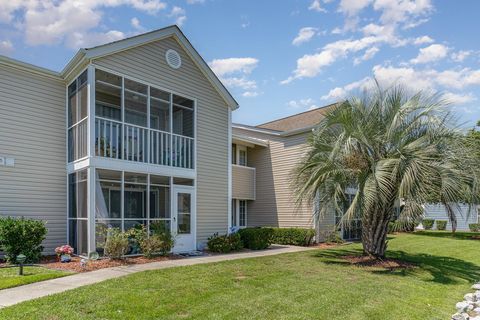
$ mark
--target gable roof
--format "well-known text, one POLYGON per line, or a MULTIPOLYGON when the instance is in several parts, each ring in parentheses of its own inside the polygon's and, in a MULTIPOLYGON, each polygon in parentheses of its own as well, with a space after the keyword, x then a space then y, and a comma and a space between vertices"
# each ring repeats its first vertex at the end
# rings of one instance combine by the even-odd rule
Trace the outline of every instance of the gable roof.
POLYGON ((256 128, 272 130, 284 132, 297 130, 305 128, 309 128, 314 126, 318 124, 324 117, 327 112, 337 105, 337 102, 329 105, 318 108, 300 113, 258 125, 257 124, 256 128))
POLYGON ((152 42, 167 38, 172 37, 176 40, 189 56, 209 81, 214 88, 232 110, 237 109, 239 105, 230 93, 225 87, 179 28, 177 25, 170 26, 139 35, 90 48, 81 48, 67 64, 61 72, 57 72, 42 68, 13 59, 0 56, 0 62, 30 71, 41 72, 53 76, 57 76, 65 80, 69 75, 78 66, 97 58, 109 55, 126 50, 152 42))

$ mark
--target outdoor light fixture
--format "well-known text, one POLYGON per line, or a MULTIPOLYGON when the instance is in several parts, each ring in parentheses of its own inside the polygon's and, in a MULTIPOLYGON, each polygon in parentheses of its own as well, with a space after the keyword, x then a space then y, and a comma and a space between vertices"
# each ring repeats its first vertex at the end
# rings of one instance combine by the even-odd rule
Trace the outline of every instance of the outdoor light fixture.
POLYGON ((23 265, 26 259, 26 256, 22 254, 19 254, 16 258, 16 260, 19 265, 19 275, 23 275, 23 265))

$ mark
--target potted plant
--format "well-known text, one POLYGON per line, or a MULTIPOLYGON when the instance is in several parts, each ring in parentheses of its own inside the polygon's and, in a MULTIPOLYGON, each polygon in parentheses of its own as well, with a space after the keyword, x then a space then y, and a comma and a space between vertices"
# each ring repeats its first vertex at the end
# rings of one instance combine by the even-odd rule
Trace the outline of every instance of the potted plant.
POLYGON ((74 250, 71 246, 67 245, 63 245, 63 246, 58 247, 55 249, 55 253, 56 253, 58 258, 60 262, 65 263, 67 263, 71 261, 71 255, 73 254, 74 250))

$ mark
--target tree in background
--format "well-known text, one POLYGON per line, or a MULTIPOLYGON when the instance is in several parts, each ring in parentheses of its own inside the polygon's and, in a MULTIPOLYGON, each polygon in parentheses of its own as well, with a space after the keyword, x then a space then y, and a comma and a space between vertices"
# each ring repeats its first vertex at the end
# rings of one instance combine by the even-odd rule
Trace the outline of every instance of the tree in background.
POLYGON ((385 256, 388 224, 392 217, 397 199, 404 199, 404 206, 399 218, 400 222, 409 223, 419 220, 423 214, 423 206, 433 195, 445 203, 456 203, 460 198, 471 204, 475 203, 478 189, 478 162, 471 151, 471 142, 456 128, 452 117, 446 109, 446 104, 438 95, 410 94, 401 87, 394 87, 384 90, 378 85, 360 97, 353 97, 338 105, 328 112, 309 140, 310 149, 296 168, 294 184, 297 196, 297 203, 319 201, 316 214, 322 216, 333 210, 342 217, 340 223, 347 227, 354 217, 362 218, 362 242, 364 253, 372 257, 381 258, 385 256), (345 193, 347 188, 356 188, 356 194, 345 211, 344 206, 347 201, 345 193))

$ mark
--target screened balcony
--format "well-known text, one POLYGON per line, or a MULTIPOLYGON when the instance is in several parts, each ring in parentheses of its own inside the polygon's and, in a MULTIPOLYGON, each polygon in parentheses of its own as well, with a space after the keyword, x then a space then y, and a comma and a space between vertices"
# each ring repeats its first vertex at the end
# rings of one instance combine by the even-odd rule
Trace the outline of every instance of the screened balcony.
POLYGON ((88 155, 87 128, 88 90, 94 89, 94 111, 95 117, 94 122, 90 122, 94 133, 94 144, 91 156, 159 165, 190 169, 194 169, 195 159, 195 141, 194 137, 195 127, 195 102, 190 99, 114 74, 96 68, 94 85, 87 89, 87 73, 85 72, 69 86, 69 162, 81 159, 88 155))

